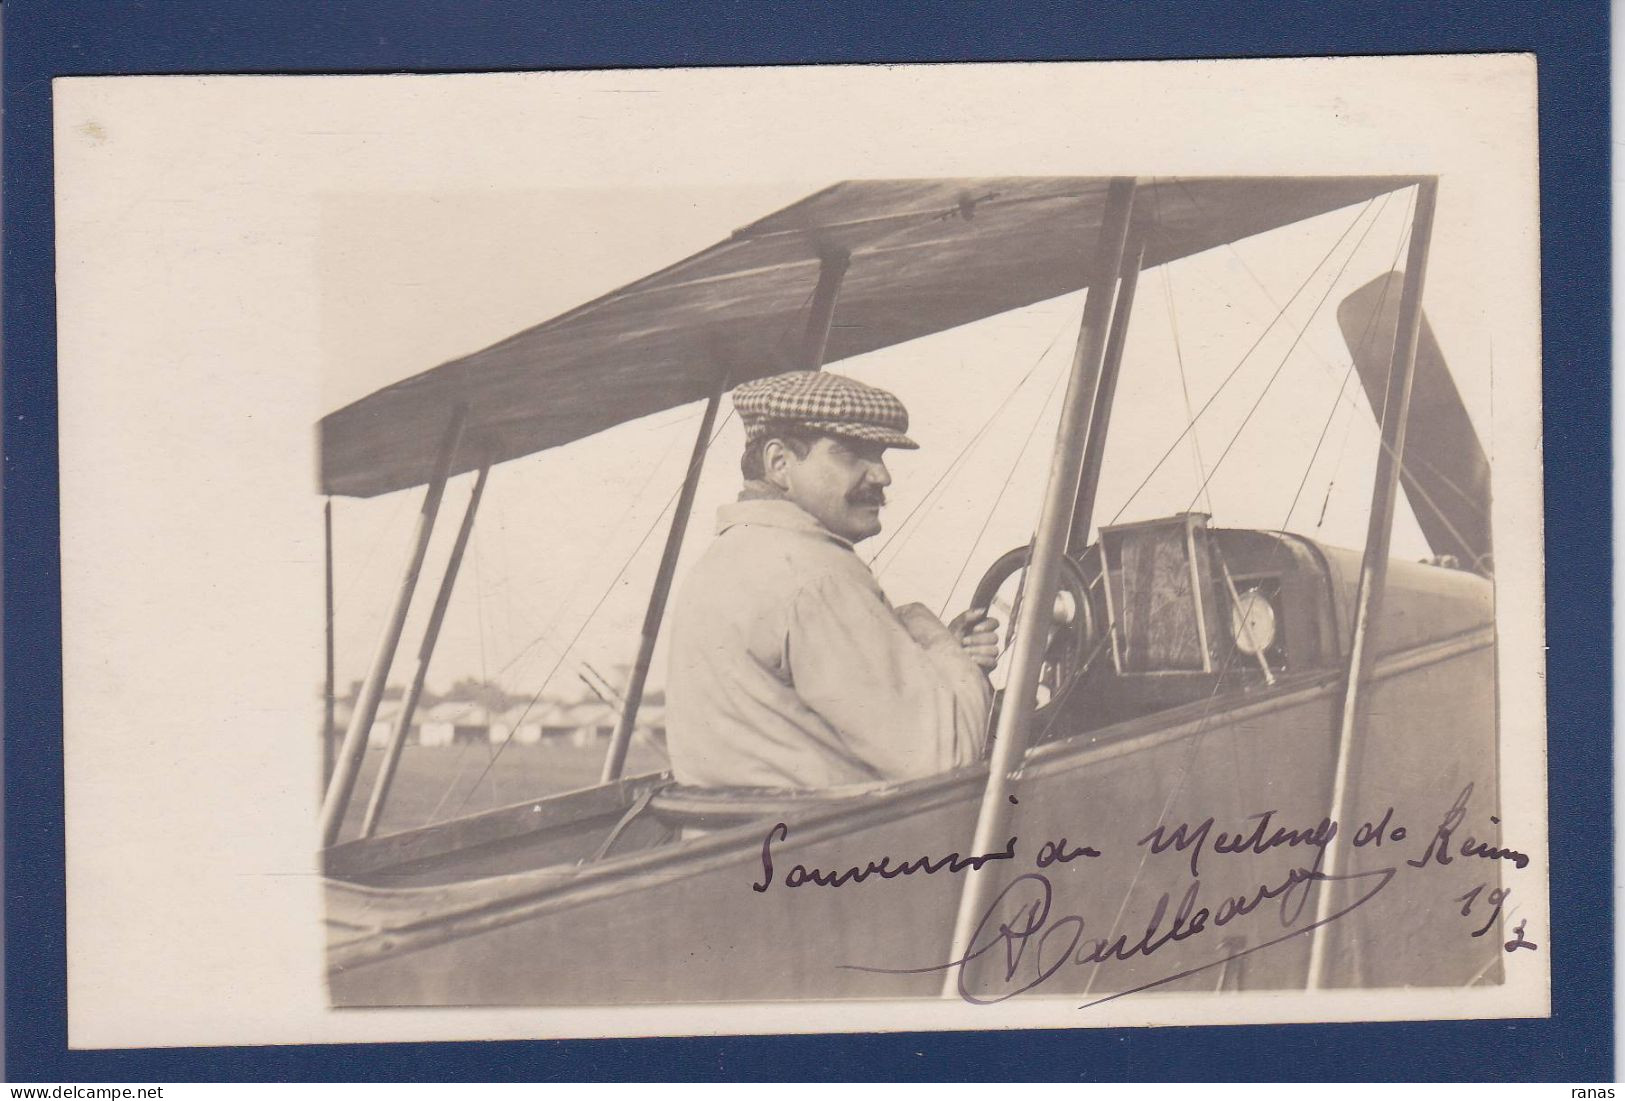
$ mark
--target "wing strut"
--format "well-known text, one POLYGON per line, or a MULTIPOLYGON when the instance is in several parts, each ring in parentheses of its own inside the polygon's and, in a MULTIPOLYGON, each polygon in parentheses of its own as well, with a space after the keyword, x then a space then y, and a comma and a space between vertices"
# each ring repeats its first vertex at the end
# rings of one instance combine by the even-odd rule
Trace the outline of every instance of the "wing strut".
POLYGON ((1095 507, 1104 448, 1140 272, 1145 250, 1144 234, 1137 234, 1125 250, 1098 391, 1089 427, 1077 500, 1073 513, 1068 552, 1078 555, 1087 547, 1095 507))
POLYGON ((1437 192, 1437 179, 1429 178, 1419 182, 1391 362, 1382 410, 1381 439, 1364 555, 1357 588, 1352 635, 1338 736, 1330 815, 1346 838, 1327 847, 1312 936, 1308 978, 1308 989, 1323 989, 1328 981, 1327 924, 1333 918, 1338 878, 1343 872, 1348 843, 1344 820, 1350 808, 1349 778, 1360 722, 1364 716, 1363 691, 1370 679, 1376 656, 1372 630, 1380 614, 1389 557, 1391 533, 1404 453, 1422 312, 1422 299, 1437 192))
POLYGON ((809 314, 803 342, 802 366, 809 370, 820 370, 824 362, 835 306, 841 283, 850 262, 850 255, 846 250, 828 249, 820 252, 820 270, 809 314))
POLYGON ((337 840, 364 757, 370 729, 374 721, 426 553, 447 480, 461 440, 467 417, 467 406, 458 406, 445 432, 433 474, 426 491, 415 532, 413 550, 372 665, 352 715, 321 810, 320 831, 322 848, 331 847, 337 840))
MULTIPOLYGON (((1136 183, 1132 177, 1117 177, 1109 185, 1084 313, 1060 422, 1045 495, 1033 543, 1032 562, 1023 578, 1020 600, 1031 618, 1035 609, 1051 609, 1054 605, 1060 556, 1064 553, 1078 492, 1089 427, 1093 422, 1116 283, 1123 262, 1136 183)), ((1046 623, 1015 623, 1012 661, 992 747, 992 754, 970 854, 1003 852, 1013 806, 1012 773, 1021 765, 1027 745, 1043 649, 1047 641, 1046 623)), ((956 917, 950 961, 962 961, 968 955, 997 872, 967 871, 956 917)), ((944 978, 943 997, 957 996, 964 981, 961 965, 950 967, 944 978)))
POLYGON ((414 672, 377 776, 360 831, 361 839, 373 836, 380 820, 416 708, 419 702, 432 656, 483 494, 490 468, 489 462, 480 466, 420 645, 414 672))
POLYGON ((649 601, 638 648, 618 721, 607 751, 600 782, 609 783, 621 777, 675 570, 722 395, 728 388, 728 370, 719 366, 695 440, 649 601))

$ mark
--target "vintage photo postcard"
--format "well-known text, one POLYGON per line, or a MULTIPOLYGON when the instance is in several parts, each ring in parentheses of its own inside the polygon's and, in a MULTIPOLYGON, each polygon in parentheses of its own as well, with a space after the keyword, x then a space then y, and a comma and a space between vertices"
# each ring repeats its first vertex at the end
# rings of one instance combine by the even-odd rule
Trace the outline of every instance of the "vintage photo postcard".
POLYGON ((440 76, 88 78, 55 83, 71 1043, 96 1046, 1527 1017, 1549 1013, 1535 62, 1496 55, 1226 62, 725 69, 440 76))

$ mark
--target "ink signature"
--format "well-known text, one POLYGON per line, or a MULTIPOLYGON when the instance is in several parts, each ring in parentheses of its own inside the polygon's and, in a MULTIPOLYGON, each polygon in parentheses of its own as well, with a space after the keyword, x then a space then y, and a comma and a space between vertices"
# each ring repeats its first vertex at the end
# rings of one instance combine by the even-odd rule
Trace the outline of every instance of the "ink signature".
POLYGON ((963 999, 974 1004, 995 1004, 1037 988, 1064 968, 1149 957, 1169 945, 1190 940, 1252 913, 1267 900, 1280 899, 1284 917, 1302 910, 1311 882, 1369 882, 1363 894, 1321 920, 1299 927, 1257 945, 1087 1003, 1084 1008, 1183 979, 1304 934, 1340 918, 1368 902, 1387 886, 1398 870, 1390 867, 1335 876, 1302 867, 1291 869, 1283 880, 1222 899, 1215 907, 1201 904, 1200 881, 1192 881, 1176 905, 1165 892, 1154 906, 1143 933, 1085 940, 1088 923, 1080 914, 1053 915, 1053 887, 1048 877, 1036 871, 1019 875, 998 894, 977 924, 964 957, 920 968, 893 968, 842 964, 847 969, 890 974, 922 974, 958 968, 958 992, 963 999), (966 987, 967 963, 1002 949, 1002 981, 1008 988, 987 997, 966 987))

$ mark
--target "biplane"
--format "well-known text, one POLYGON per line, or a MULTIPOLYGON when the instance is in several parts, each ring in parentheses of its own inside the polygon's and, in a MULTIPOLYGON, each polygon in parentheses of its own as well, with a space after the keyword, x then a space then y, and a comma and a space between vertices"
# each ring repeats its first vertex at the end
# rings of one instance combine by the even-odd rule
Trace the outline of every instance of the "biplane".
POLYGON ((717 245, 485 349, 387 387, 324 418, 319 431, 323 493, 367 497, 424 487, 406 572, 334 761, 320 816, 331 1000, 337 1005, 572 1005, 842 998, 1066 996, 1080 1005, 1135 992, 1468 986, 1501 982, 1499 910, 1462 899, 1494 895, 1508 850, 1499 847, 1494 623, 1487 464, 1421 308, 1438 181, 1425 177, 1139 179, 1066 177, 844 181, 742 228, 717 245), (1082 290, 1084 307, 1032 540, 991 560, 972 604, 1005 607, 1007 624, 987 761, 912 782, 830 791, 694 789, 661 772, 627 776, 624 766, 704 458, 728 387, 786 367, 762 350, 794 331, 794 366, 819 367, 1082 290), (705 403, 599 784, 384 835, 376 827, 482 491, 492 467, 694 401, 705 403), (1140 273, 1272 229, 1401 193, 1413 205, 1405 265, 1344 301, 1339 316, 1381 433, 1364 550, 1341 549, 1286 530, 1230 529, 1200 511, 1103 522, 1095 506, 1140 273), (449 477, 478 474, 358 837, 340 835, 449 477), (1427 563, 1390 559, 1391 530, 1404 492, 1436 556, 1427 563))

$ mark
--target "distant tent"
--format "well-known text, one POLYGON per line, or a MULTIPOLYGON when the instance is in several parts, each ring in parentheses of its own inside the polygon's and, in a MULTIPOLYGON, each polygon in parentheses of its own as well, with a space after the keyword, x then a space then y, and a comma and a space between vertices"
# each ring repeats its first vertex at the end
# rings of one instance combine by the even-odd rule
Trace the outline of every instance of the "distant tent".
POLYGON ((608 739, 613 732, 617 719, 617 713, 599 699, 593 699, 576 703, 564 710, 563 724, 571 730, 571 744, 577 747, 588 747, 599 741, 608 739))
POLYGON ((392 738, 394 725, 392 721, 379 719, 374 721, 369 730, 367 741, 368 747, 382 747, 388 744, 392 738))
POLYGON ((428 747, 450 746, 455 738, 455 726, 449 723, 433 722, 425 722, 421 727, 419 739, 419 744, 428 747))
POLYGON ((495 718, 489 726, 488 739, 493 744, 504 744, 535 745, 542 739, 543 728, 539 708, 527 708, 522 705, 516 705, 495 718))
MULTIPOLYGON (((380 747, 386 745, 392 737, 399 715, 399 703, 392 706, 387 703, 380 707, 368 732, 367 743, 368 747, 380 747)), ((354 711, 354 700, 339 700, 335 702, 333 726, 338 736, 342 737, 352 719, 354 711)), ((407 745, 415 742, 419 727, 414 723, 408 732, 407 745)))
POLYGON ((465 700, 445 700, 431 708, 422 724, 419 741, 423 746, 445 746, 468 741, 484 741, 488 739, 491 720, 487 709, 477 702, 465 700))
POLYGON ((554 700, 539 701, 533 712, 533 718, 538 722, 541 740, 550 744, 568 740, 575 732, 570 713, 570 708, 554 700))
POLYGON ((388 744, 392 737, 399 717, 398 707, 380 707, 368 732, 367 744, 371 747, 383 746, 388 744))

